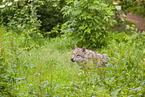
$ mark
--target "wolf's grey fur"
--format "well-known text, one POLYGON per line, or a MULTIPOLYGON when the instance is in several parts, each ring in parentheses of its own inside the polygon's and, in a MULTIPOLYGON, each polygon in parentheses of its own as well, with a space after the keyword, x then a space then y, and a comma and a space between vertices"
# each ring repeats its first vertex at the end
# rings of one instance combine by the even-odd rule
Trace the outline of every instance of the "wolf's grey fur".
POLYGON ((106 59, 107 54, 103 54, 95 53, 95 52, 91 50, 87 50, 86 48, 80 48, 75 45, 74 52, 73 50, 73 55, 71 59, 72 62, 76 62, 79 67, 82 66, 88 67, 89 65, 94 64, 98 66, 105 67, 105 64, 103 63, 108 63, 108 61, 106 59))

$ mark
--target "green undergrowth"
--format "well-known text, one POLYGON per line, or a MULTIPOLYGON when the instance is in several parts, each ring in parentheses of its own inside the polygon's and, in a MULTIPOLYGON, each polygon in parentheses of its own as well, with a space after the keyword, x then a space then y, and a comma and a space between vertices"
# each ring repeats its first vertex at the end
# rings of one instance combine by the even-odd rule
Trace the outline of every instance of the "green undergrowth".
POLYGON ((84 71, 78 68, 75 63, 72 63, 70 59, 72 55, 71 46, 73 46, 73 41, 65 39, 65 37, 55 39, 51 41, 45 41, 43 46, 39 48, 34 48, 29 51, 30 52, 24 51, 19 55, 21 67, 16 71, 20 73, 17 76, 17 81, 16 85, 17 89, 17 94, 20 96, 26 95, 33 96, 39 95, 44 96, 102 96, 130 96, 144 96, 144 67, 144 47, 143 42, 144 44, 143 38, 138 34, 128 35, 124 33, 117 34, 117 32, 114 37, 111 33, 110 41, 108 46, 101 50, 96 51, 96 52, 108 54, 109 57, 114 57, 115 63, 108 58, 109 62, 106 68, 99 68, 95 67, 91 70, 84 71), (119 39, 115 37, 123 37, 119 39))
POLYGON ((144 59, 145 52, 145 48, 144 44, 145 42, 144 37, 144 33, 135 33, 127 34, 124 32, 120 33, 114 32, 108 32, 106 39, 108 45, 100 50, 96 50, 95 52, 108 54, 108 59, 109 63, 105 65, 108 67, 104 68, 92 67, 92 69, 84 70, 77 67, 78 66, 69 59, 71 59, 73 50, 71 48, 75 45, 77 40, 73 40, 72 38, 66 38, 65 34, 64 36, 53 39, 39 39, 39 41, 34 41, 30 39, 27 41, 27 45, 23 40, 22 36, 16 35, 11 32, 4 33, 0 39, 1 43, 1 61, 3 62, 0 69, 4 75, 10 77, 3 77, 2 83, 4 88, 0 95, 8 95, 9 92, 12 96, 28 97, 40 96, 46 97, 50 96, 63 97, 63 96, 82 97, 94 96, 95 97, 111 97, 122 96, 126 97, 131 96, 140 96, 144 97, 145 91, 144 83, 145 83, 144 77, 145 67, 145 57, 144 59), (25 47, 21 46, 22 42, 26 45, 25 47), (114 57, 114 62, 109 58, 114 57), (9 78, 9 81, 4 80, 9 78), (9 83, 9 85, 5 84, 9 83))

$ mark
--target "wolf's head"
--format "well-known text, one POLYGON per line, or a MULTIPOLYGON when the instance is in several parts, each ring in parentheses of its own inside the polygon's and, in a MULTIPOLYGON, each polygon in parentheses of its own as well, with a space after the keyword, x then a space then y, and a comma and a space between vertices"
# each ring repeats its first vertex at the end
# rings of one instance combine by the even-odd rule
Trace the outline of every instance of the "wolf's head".
POLYGON ((71 59, 72 62, 80 62, 85 60, 85 56, 84 51, 85 53, 85 48, 80 48, 75 45, 72 58, 71 59))

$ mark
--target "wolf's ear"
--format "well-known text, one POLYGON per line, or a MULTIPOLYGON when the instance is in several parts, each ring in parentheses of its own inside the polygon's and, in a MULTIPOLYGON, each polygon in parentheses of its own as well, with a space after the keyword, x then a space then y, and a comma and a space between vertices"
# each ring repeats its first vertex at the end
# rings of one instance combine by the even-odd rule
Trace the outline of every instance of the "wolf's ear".
POLYGON ((85 52, 86 50, 86 48, 84 46, 82 49, 82 52, 85 52))
POLYGON ((76 44, 74 48, 78 48, 76 44))
POLYGON ((73 50, 77 48, 78 48, 76 44, 75 47, 74 47, 70 50, 73 50))

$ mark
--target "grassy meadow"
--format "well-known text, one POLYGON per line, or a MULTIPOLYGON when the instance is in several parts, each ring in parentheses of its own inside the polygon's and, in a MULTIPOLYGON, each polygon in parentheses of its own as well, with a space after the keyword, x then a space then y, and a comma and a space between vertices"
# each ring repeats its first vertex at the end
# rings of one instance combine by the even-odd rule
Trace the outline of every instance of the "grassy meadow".
POLYGON ((108 54, 108 58, 109 63, 106 64, 107 68, 102 68, 94 67, 90 70, 85 70, 78 68, 76 64, 71 62, 70 58, 71 58, 73 49, 71 49, 76 43, 76 41, 70 38, 66 38, 65 35, 51 40, 42 38, 35 41, 32 39, 27 39, 22 35, 17 35, 11 31, 7 32, 4 28, 1 27, 1 33, 0 37, 1 45, 0 43, 1 55, 1 64, 2 62, 1 69, 4 65, 5 68, 1 72, 7 80, 2 81, 7 87, 3 89, 0 95, 7 95, 9 93, 13 94, 10 96, 27 97, 32 97, 36 96, 43 97, 63 97, 67 96, 74 97, 115 97, 119 96, 128 97, 145 97, 145 89, 144 85, 145 81, 144 77, 145 67, 145 47, 144 33, 134 33, 130 34, 122 33, 111 33, 110 31, 108 37, 106 37, 106 41, 108 41, 108 45, 101 49, 97 49, 95 52, 108 54), (109 59, 109 57, 114 57, 115 63, 109 59), (4 91, 9 91, 7 93, 4 91))

